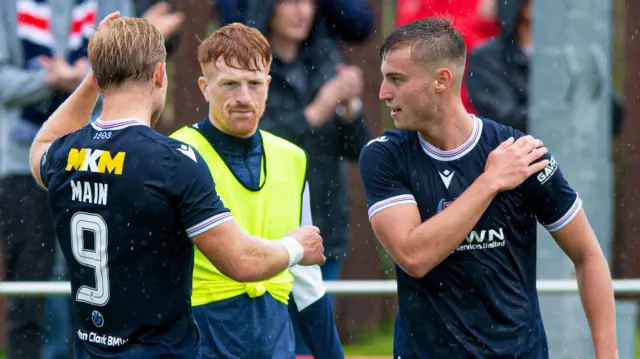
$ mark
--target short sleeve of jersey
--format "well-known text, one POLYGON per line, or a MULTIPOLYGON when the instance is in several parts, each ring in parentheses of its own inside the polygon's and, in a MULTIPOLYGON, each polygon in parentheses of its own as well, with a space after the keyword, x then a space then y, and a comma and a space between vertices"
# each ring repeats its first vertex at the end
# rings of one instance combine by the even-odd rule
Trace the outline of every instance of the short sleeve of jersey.
POLYGON ((362 149, 359 160, 360 172, 364 187, 367 203, 369 220, 377 213, 385 209, 399 204, 416 203, 415 199, 409 188, 405 185, 398 168, 398 158, 395 158, 394 151, 398 151, 397 144, 390 141, 389 138, 383 135, 371 141, 362 149))
POLYGON ((62 146, 62 143, 66 137, 62 137, 55 140, 44 153, 40 161, 40 176, 43 183, 47 188, 51 179, 57 169, 56 167, 57 159, 55 155, 58 149, 62 146))
POLYGON ((550 162, 544 169, 528 178, 523 189, 526 193, 525 194, 532 205, 534 213, 539 221, 549 232, 554 232, 562 228, 574 218, 581 208, 582 203, 578 195, 570 186, 564 177, 556 161, 552 155, 548 153, 541 159, 548 159, 550 162))
POLYGON ((172 153, 170 153, 167 177, 167 190, 170 194, 176 206, 188 236, 191 238, 232 219, 231 213, 224 205, 216 191, 214 181, 207 165, 198 152, 190 146, 175 142, 170 145, 172 153))

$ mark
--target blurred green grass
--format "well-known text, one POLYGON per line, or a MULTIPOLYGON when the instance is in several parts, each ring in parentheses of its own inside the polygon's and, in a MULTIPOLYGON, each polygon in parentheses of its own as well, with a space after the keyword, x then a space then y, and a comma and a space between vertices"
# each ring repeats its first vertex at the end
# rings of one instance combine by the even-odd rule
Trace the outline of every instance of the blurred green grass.
POLYGON ((344 345, 345 356, 366 356, 364 355, 373 356, 393 356, 393 325, 386 326, 386 325, 372 333, 369 333, 363 336, 356 344, 344 345))
MULTIPOLYGON (((344 347, 345 355, 349 356, 358 355, 369 355, 390 356, 392 355, 393 341, 393 334, 392 329, 384 329, 374 335, 367 336, 359 343, 351 345, 347 345, 344 347)), ((640 332, 636 332, 636 359, 640 359, 640 332)), ((0 350, 0 359, 6 359, 5 353, 0 350)))
MULTIPOLYGON (((367 336, 357 344, 348 345, 344 345, 345 355, 350 356, 356 355, 361 356, 368 355, 391 356, 393 353, 393 331, 384 330, 374 335, 367 336)), ((7 359, 4 351, 0 351, 0 359, 7 359)))

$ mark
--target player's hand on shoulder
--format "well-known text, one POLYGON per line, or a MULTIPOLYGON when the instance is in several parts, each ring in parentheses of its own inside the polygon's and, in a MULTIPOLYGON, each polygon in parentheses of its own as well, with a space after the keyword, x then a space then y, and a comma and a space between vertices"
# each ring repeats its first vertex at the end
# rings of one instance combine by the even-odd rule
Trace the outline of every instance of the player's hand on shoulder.
POLYGON ((291 231, 287 233, 287 237, 292 237, 296 239, 304 249, 304 254, 303 259, 298 263, 301 265, 321 265, 325 263, 326 259, 323 253, 324 253, 323 241, 318 228, 314 226, 306 226, 291 231))
POLYGON ((543 142, 529 135, 518 138, 517 141, 512 137, 503 142, 493 151, 489 155, 485 167, 485 173, 498 191, 508 191, 518 186, 533 174, 542 170, 550 161, 546 159, 536 162, 549 151, 543 146, 543 142))

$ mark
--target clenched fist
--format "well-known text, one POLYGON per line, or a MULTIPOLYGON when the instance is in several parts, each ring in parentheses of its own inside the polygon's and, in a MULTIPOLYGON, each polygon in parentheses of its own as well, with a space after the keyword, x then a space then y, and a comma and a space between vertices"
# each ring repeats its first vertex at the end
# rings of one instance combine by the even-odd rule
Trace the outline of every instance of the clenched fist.
POLYGON ((304 249, 304 254, 303 259, 298 263, 301 265, 321 265, 325 263, 326 259, 323 253, 324 252, 323 241, 318 228, 314 226, 307 226, 288 232, 287 236, 295 238, 304 249))

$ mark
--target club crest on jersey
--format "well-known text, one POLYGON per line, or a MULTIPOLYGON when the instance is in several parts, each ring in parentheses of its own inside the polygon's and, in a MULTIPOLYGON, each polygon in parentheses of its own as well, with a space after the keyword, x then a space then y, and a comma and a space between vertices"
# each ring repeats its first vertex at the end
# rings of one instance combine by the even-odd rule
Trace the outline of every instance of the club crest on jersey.
POLYGON ((126 153, 124 152, 117 152, 114 157, 109 151, 107 151, 86 148, 78 149, 72 148, 68 154, 66 171, 84 171, 104 174, 109 173, 117 175, 121 175, 122 174, 126 153))
POLYGON ((445 200, 446 199, 441 199, 438 204, 437 209, 437 213, 439 213, 441 212, 448 207, 453 203, 453 200, 449 201, 445 200))
POLYGON ((102 315, 99 311, 95 310, 94 310, 91 315, 91 318, 94 325, 99 328, 103 326, 104 324, 104 319, 102 315))

